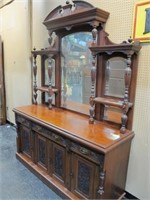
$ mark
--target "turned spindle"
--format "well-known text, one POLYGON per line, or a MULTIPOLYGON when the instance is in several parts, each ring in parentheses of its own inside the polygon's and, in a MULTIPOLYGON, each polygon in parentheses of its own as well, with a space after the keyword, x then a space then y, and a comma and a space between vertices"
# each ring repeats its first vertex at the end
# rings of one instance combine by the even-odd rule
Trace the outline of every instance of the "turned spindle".
POLYGON ((33 91, 33 104, 37 104, 37 79, 36 81, 37 73, 37 66, 36 59, 37 55, 35 54, 33 54, 33 74, 34 78, 33 91))

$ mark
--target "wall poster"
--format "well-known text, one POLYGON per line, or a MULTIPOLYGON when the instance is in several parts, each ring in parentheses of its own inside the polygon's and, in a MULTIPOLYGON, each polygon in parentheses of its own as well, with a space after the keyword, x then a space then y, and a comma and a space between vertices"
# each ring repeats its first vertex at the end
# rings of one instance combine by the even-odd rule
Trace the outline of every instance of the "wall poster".
POLYGON ((134 11, 133 24, 132 39, 135 40, 139 40, 141 42, 150 42, 150 1, 140 1, 136 3, 134 7, 134 11))

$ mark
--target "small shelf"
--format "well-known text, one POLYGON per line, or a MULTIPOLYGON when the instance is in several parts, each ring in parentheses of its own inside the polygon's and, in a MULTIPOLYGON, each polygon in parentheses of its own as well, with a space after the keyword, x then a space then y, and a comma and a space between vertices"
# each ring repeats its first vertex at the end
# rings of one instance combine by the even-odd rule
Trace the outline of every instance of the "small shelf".
POLYGON ((95 45, 90 47, 90 50, 95 54, 101 54, 105 53, 110 55, 117 52, 120 53, 124 53, 122 54, 128 55, 130 51, 131 54, 136 53, 138 53, 141 47, 139 44, 138 40, 137 42, 131 43, 127 43, 115 44, 111 44, 107 45, 109 44, 102 46, 97 46, 95 45))
MULTIPOLYGON (((46 87, 40 86, 42 87, 39 87, 35 88, 39 91, 44 92, 49 92, 49 90, 48 86, 46 87)), ((58 91, 58 89, 54 88, 52 88, 52 91, 55 93, 59 92, 58 91)))
POLYGON ((48 54, 55 55, 59 52, 56 48, 49 48, 51 47, 39 50, 34 49, 32 52, 33 55, 42 55, 40 56, 44 55, 48 55, 46 56, 50 55, 48 54))
MULTIPOLYGON (((122 108, 124 103, 124 101, 114 99, 110 99, 102 97, 96 97, 96 99, 95 97, 93 101, 96 103, 104 104, 107 105, 115 107, 122 108)), ((126 104, 128 104, 128 108, 132 107, 133 104, 129 102, 126 104)))

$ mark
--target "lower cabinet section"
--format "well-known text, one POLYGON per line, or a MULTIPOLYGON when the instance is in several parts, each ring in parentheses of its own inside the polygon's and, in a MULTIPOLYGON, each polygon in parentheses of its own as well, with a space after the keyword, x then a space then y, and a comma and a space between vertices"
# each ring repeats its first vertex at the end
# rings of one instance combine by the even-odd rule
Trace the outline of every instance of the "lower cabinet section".
POLYGON ((64 198, 75 199, 116 199, 121 197, 124 192, 127 168, 131 139, 129 139, 110 149, 103 152, 100 150, 92 148, 81 139, 80 141, 69 137, 57 129, 53 130, 50 126, 45 126, 26 117, 16 114, 17 132, 17 158, 22 162, 44 182, 56 192, 64 198))

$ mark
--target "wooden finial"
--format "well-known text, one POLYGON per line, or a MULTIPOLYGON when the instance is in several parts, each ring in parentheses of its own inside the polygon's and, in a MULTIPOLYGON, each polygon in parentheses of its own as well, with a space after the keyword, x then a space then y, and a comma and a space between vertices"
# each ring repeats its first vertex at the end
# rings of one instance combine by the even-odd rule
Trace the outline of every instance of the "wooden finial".
POLYGON ((66 4, 70 4, 69 0, 67 0, 66 3, 66 4))
POLYGON ((131 35, 128 40, 129 43, 132 43, 133 39, 132 41, 131 35))

